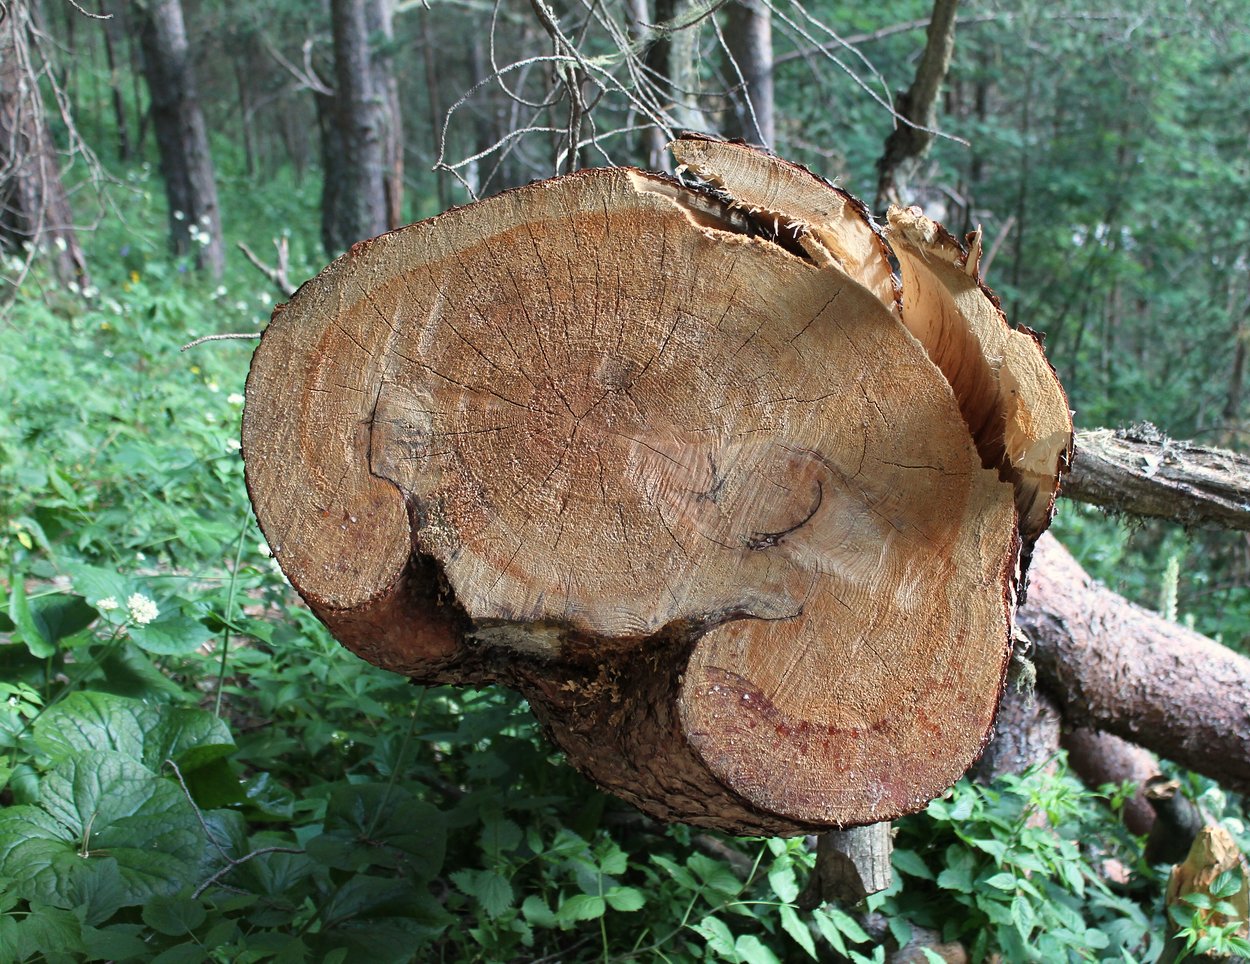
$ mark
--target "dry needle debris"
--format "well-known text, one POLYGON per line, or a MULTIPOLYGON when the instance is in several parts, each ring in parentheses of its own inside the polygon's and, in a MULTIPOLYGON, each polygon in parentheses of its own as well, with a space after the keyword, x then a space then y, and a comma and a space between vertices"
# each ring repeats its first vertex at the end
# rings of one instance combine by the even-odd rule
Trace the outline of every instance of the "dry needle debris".
POLYGON ((287 577, 341 641, 368 660, 426 682, 502 683, 520 689, 572 763, 596 782, 656 816, 744 833, 794 833, 810 827, 875 823, 919 808, 954 781, 983 748, 1003 685, 1023 551, 1046 528, 1072 439, 1067 401, 1034 336, 1012 330, 977 275, 977 258, 916 210, 894 211, 880 229, 859 202, 798 166, 738 144, 688 136, 672 148, 696 183, 631 169, 605 167, 532 184, 357 245, 279 308, 256 353, 248 383, 243 440, 250 494, 264 532, 287 577))

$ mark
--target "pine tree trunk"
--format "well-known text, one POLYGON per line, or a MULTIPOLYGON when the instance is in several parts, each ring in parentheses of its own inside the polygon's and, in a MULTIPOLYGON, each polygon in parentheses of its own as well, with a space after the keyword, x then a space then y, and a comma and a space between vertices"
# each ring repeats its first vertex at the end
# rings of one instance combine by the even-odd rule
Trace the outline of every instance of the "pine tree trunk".
POLYGON ((224 247, 213 165, 180 0, 154 0, 138 7, 144 71, 151 99, 151 112, 168 202, 171 246, 177 254, 194 253, 197 266, 220 278, 224 268, 224 247))

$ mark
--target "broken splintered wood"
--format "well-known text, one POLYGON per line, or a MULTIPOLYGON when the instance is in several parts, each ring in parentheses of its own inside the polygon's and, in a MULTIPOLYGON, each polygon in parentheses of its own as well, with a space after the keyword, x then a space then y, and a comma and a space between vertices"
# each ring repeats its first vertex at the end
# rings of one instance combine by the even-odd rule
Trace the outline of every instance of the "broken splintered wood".
MULTIPOLYGON (((260 522, 285 573, 334 634, 367 660, 425 681, 508 684, 521 690, 575 767, 653 815, 743 833, 795 833, 814 826, 871 824, 918 808, 955 780, 982 748, 1003 681, 1018 565, 1017 506, 1026 511, 1026 541, 1045 523, 1071 436, 1065 401, 1055 379, 1020 380, 1001 359, 975 359, 978 396, 963 400, 913 331, 926 299, 897 299, 883 239, 857 202, 800 168, 749 148, 694 138, 674 146, 680 160, 717 190, 699 190, 640 170, 604 169, 537 183, 358 245, 277 311, 251 366, 243 437, 249 489, 260 522), (1007 442, 989 453, 966 422, 968 404, 996 425, 1007 442)), ((1006 323, 966 263, 958 281, 939 265, 925 284, 946 314, 979 305, 971 327, 1006 323)), ((913 213, 905 245, 913 258, 957 265, 944 239, 913 213)), ((1035 341, 1027 338, 1031 372, 1049 372, 1035 341)), ((985 353, 986 338, 962 333, 961 351, 985 353)))

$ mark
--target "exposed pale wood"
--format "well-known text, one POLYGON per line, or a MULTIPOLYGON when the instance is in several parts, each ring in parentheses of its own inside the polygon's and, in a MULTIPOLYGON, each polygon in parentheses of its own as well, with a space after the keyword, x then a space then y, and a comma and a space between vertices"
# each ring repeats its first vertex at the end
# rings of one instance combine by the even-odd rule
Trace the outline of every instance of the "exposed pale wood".
POLYGON ((1187 526, 1250 530, 1250 457, 1226 450, 1202 446, 1188 441, 1170 439, 1150 425, 1140 425, 1120 430, 1098 429, 1078 433, 1070 475, 1063 482, 1062 494, 1068 498, 1135 515, 1168 519, 1187 526))
POLYGON ((978 278, 979 243, 970 256, 942 227, 915 208, 890 209, 888 239, 898 260, 903 281, 902 318, 951 383, 984 463, 1016 486, 1022 538, 1030 546, 1050 523, 1060 474, 1067 469, 1072 449, 1072 422, 1067 400, 1042 350, 1040 338, 1028 329, 1012 330, 994 297, 978 278))
POLYGON ((521 690, 575 767, 651 814, 739 832, 798 832, 808 827, 873 823, 919 808, 962 774, 985 741, 1003 679, 1018 560, 1014 490, 979 456, 950 385, 898 318, 882 246, 855 203, 802 170, 760 153, 758 161, 708 148, 697 162, 678 157, 719 188, 705 193, 644 172, 610 168, 537 183, 361 244, 300 290, 267 329, 250 373, 243 437, 251 497, 276 559, 315 611, 346 644, 371 661, 422 680, 507 683, 521 690), (753 200, 763 183, 768 217, 753 200))

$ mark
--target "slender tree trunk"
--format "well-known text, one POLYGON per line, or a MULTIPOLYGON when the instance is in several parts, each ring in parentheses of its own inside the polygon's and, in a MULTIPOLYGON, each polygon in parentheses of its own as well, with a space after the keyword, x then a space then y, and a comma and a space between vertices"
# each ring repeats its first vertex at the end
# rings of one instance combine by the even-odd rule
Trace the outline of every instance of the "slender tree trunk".
POLYGON ((878 182, 876 208, 880 210, 890 203, 900 203, 904 189, 900 183, 928 150, 933 136, 928 130, 934 127, 938 95, 947 73, 954 48, 955 18, 958 0, 934 0, 933 11, 927 34, 927 41, 912 84, 897 100, 896 111, 900 119, 886 141, 883 154, 878 163, 878 182))
POLYGON ((31 48, 28 13, 23 3, 0 4, 0 183, 0 246, 18 248, 22 245, 46 246, 55 274, 62 282, 86 282, 85 260, 74 229, 72 214, 61 176, 53 140, 47 124, 31 48))
POLYGON ((122 74, 118 60, 118 51, 125 46, 126 26, 124 15, 125 3, 112 3, 107 0, 101 0, 100 11, 109 18, 103 21, 103 35, 111 98, 116 127, 118 156, 119 160, 124 163, 129 161, 132 155, 129 134, 129 128, 122 89, 122 74))
POLYGON ((388 120, 392 91, 386 66, 388 58, 371 50, 371 30, 385 31, 390 18, 387 0, 331 0, 335 70, 335 91, 331 113, 319 98, 326 182, 323 198, 322 233, 327 252, 334 257, 358 241, 381 234, 398 222, 399 180, 395 176, 398 139, 398 117, 388 120))
POLYGON ((177 254, 194 252, 197 266, 220 278, 224 267, 224 248, 213 166, 204 116, 201 109, 180 0, 154 0, 138 8, 142 18, 140 30, 145 75, 151 98, 151 110, 169 207, 171 245, 177 254))
MULTIPOLYGON (((671 116, 677 128, 700 132, 709 131, 709 125, 697 102, 699 87, 697 64, 699 25, 673 30, 654 42, 647 52, 646 61, 650 81, 661 90, 661 105, 671 116)), ((661 26, 679 22, 691 12, 692 0, 655 0, 655 23, 661 26)), ((667 133, 657 128, 652 131, 648 165, 658 169, 666 164, 667 133)))
POLYGON ((742 86, 742 98, 733 115, 735 127, 725 133, 772 148, 775 143, 775 124, 771 9, 764 0, 738 0, 726 8, 725 38, 733 63, 728 65, 727 80, 731 86, 742 86))

